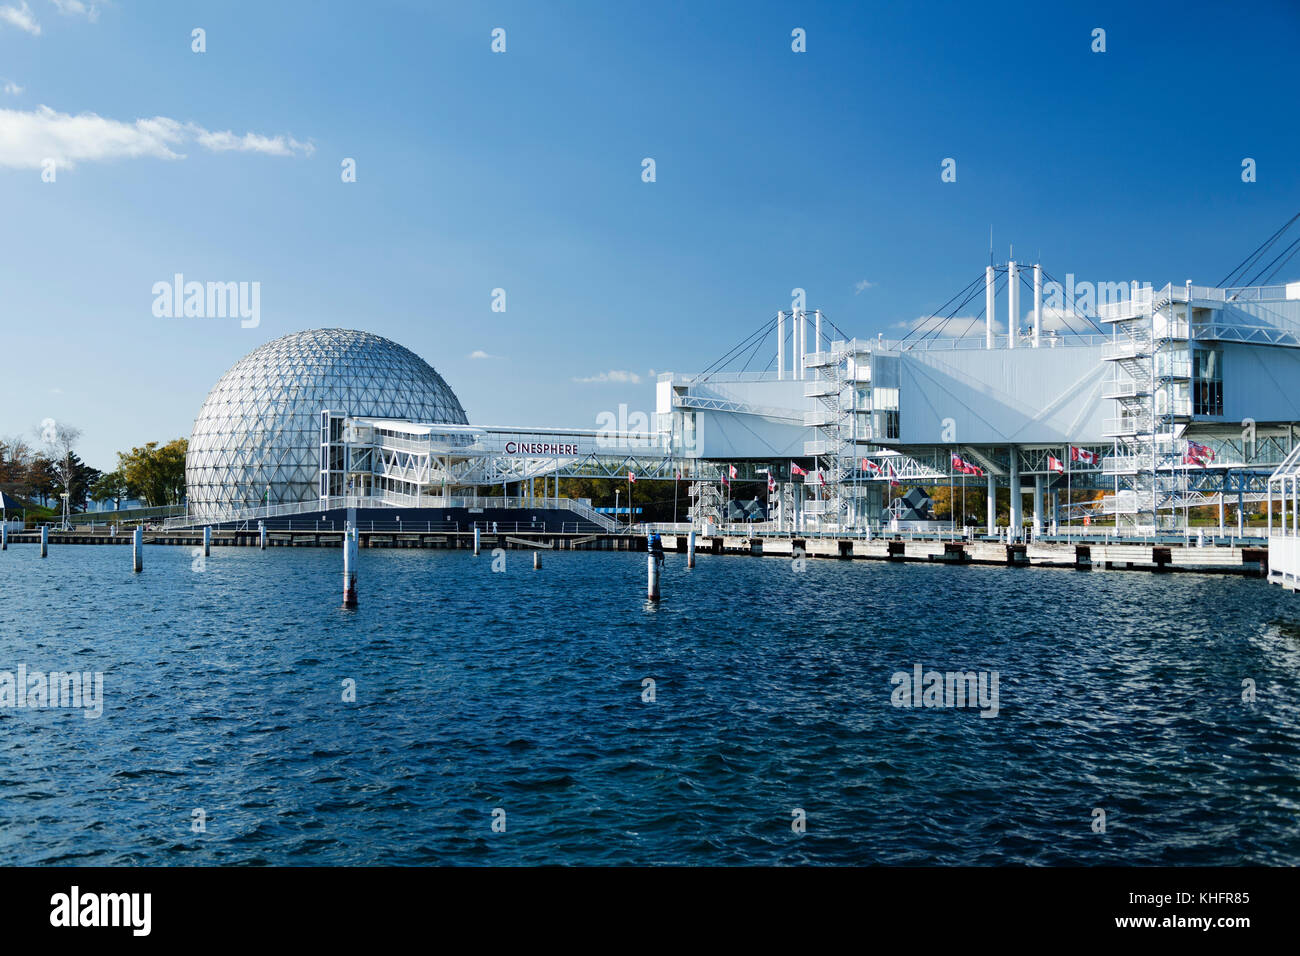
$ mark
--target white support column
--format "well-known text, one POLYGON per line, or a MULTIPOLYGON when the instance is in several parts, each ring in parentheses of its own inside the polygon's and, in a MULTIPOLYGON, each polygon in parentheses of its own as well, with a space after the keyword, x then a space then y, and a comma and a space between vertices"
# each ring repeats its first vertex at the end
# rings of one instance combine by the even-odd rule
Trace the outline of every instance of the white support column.
POLYGON ((1033 534, 1035 539, 1043 533, 1043 521, 1044 487, 1043 476, 1035 474, 1034 479, 1033 506, 1033 534))
POLYGON ((1014 349, 1017 345, 1020 319, 1019 311, 1019 289, 1018 268, 1015 261, 1011 260, 1008 264, 1008 327, 1009 347, 1014 349))
POLYGON ((1010 446, 1010 503, 1009 540, 1015 540, 1021 534, 1022 522, 1022 491, 1017 446, 1010 446))
POLYGON ((986 349, 994 349, 994 322, 996 305, 995 296, 995 284, 996 274, 993 266, 988 266, 986 270, 986 349))
POLYGON ((814 339, 813 352, 820 352, 822 349, 822 327, 821 314, 819 309, 814 310, 814 339))
POLYGON ((777 318, 777 358, 778 380, 784 380, 785 374, 785 345, 784 341, 785 333, 785 313, 779 310, 777 318))
POLYGON ((987 530, 989 535, 996 534, 996 488, 995 477, 991 471, 987 475, 987 530))
POLYGON ((797 370, 798 336, 797 323, 795 314, 792 310, 789 314, 790 330, 790 359, 789 376, 792 380, 797 378, 797 370))
POLYGON ((798 319, 800 330, 799 380, 806 380, 806 359, 808 351, 807 344, 807 340, 808 326, 806 312, 801 309, 798 314, 798 319))
POLYGON ((1041 339, 1042 299, 1042 272, 1040 263, 1033 266, 1033 287, 1034 287, 1032 344, 1033 348, 1039 348, 1041 339))

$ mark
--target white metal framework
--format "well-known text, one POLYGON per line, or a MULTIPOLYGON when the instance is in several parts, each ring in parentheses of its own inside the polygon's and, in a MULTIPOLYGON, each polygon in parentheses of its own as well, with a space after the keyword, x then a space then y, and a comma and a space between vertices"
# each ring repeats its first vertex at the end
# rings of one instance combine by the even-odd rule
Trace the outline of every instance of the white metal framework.
POLYGON ((1293 591, 1300 588, 1300 446, 1297 446, 1268 479, 1267 494, 1268 510, 1268 555, 1269 579, 1293 591), (1280 511, 1278 521, 1274 521, 1273 504, 1275 500, 1279 503, 1280 511))

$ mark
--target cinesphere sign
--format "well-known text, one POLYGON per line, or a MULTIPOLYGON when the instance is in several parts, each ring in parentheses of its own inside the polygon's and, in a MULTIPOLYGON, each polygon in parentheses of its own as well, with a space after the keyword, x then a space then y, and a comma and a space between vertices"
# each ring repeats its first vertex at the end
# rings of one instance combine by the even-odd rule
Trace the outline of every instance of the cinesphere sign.
POLYGON ((579 455, 578 444, 565 443, 518 442, 509 441, 505 443, 504 450, 507 455, 579 455))

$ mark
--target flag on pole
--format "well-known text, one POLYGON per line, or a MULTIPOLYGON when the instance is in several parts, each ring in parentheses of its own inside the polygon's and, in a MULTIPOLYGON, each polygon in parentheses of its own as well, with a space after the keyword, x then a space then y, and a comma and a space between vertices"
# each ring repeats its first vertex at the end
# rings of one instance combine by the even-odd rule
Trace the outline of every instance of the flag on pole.
POLYGON ((1191 464, 1196 464, 1202 467, 1206 467, 1208 463, 1215 460, 1215 453, 1207 446, 1193 441, 1189 441, 1187 447, 1187 451, 1184 457, 1184 463, 1191 464))
POLYGON ((791 462, 791 476, 802 476, 806 477, 807 473, 805 470, 793 462, 791 462))
POLYGON ((730 482, 726 473, 724 472, 721 476, 721 484, 729 487, 730 482))
POLYGON ((729 465, 729 475, 732 480, 738 477, 738 471, 735 465, 729 465))
POLYGON ((628 475, 628 479, 629 483, 635 483, 636 479, 636 476, 634 472, 629 471, 628 475))
POLYGON ((897 474, 891 462, 887 464, 891 487, 899 487, 900 483, 896 480, 897 474))
POLYGON ((954 453, 951 456, 952 470, 958 473, 977 476, 984 476, 983 469, 965 460, 958 455, 954 453))
POLYGON ((776 481, 773 475, 769 473, 768 478, 768 489, 769 493, 773 493, 776 489, 776 481))
POLYGON ((818 472, 819 483, 824 487, 826 483, 824 473, 824 472, 819 469, 818 472))
POLYGON ((1059 473, 1064 473, 1064 464, 1054 456, 1048 455, 1048 465, 1049 471, 1059 473))
POLYGON ((1070 458, 1071 462, 1080 462, 1085 464, 1094 465, 1099 464, 1099 455, 1095 453, 1075 446, 1070 446, 1070 458))

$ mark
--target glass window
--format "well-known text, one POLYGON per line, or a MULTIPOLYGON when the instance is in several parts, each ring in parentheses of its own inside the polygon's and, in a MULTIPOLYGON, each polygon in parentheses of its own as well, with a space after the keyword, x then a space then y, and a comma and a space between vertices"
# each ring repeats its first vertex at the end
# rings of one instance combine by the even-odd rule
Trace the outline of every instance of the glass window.
POLYGON ((1193 415, 1223 416, 1222 371, 1222 348, 1202 348, 1198 347, 1193 354, 1193 415))

